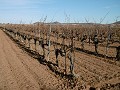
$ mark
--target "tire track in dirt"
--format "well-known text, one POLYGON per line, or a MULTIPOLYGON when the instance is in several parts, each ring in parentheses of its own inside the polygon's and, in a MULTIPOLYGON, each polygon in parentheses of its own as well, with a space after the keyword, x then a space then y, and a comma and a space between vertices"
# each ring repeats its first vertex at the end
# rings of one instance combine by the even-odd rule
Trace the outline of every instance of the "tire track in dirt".
POLYGON ((96 83, 101 81, 101 80, 105 81, 103 80, 108 80, 112 78, 117 74, 119 74, 120 70, 120 67, 115 65, 110 64, 103 61, 101 60, 103 59, 98 59, 98 58, 86 55, 82 53, 77 53, 77 55, 76 53, 77 57, 75 61, 75 64, 79 65, 80 70, 76 72, 81 72, 79 73, 80 75, 81 76, 86 80, 90 79, 86 77, 93 77, 94 80, 93 81, 98 78, 98 79, 96 83), (90 73, 94 73, 93 75, 90 73), (82 72, 82 76, 81 74, 82 72))
MULTIPOLYGON (((12 71, 14 77, 17 82, 20 89, 32 89, 30 90, 34 89, 38 89, 39 88, 39 84, 38 86, 37 84, 34 80, 33 78, 27 71, 21 63, 19 58, 16 56, 16 52, 13 51, 10 45, 9 41, 10 39, 7 40, 6 38, 9 38, 5 36, 3 37, 4 41, 3 44, 3 48, 2 48, 4 51, 4 55, 6 56, 4 56, 6 59, 10 67, 10 68, 12 71)), ((1 34, 6 35, 4 33, 1 34)))
POLYGON ((105 73, 109 73, 112 72, 112 73, 116 71, 117 72, 120 71, 120 67, 116 66, 116 65, 112 65, 112 64, 104 63, 104 61, 101 62, 101 60, 96 58, 91 58, 92 60, 90 60, 90 57, 86 56, 86 57, 84 56, 86 59, 80 59, 83 60, 84 62, 87 63, 88 65, 93 65, 94 67, 96 67, 97 71, 99 71, 100 68, 102 71, 105 71, 105 73), (101 63, 99 63, 100 61, 101 63), (88 58, 87 57, 88 57, 88 58), (113 67, 113 68, 112 68, 113 67))
MULTIPOLYGON (((8 64, 6 57, 5 59, 5 55, 4 52, 2 48, 3 48, 3 44, 1 42, 0 46, 1 50, 0 51, 0 90, 19 90, 18 84, 17 83, 13 76, 12 70, 10 69, 9 62, 8 64)), ((0 42, 3 41, 2 35, 1 34, 0 40, 0 42)), ((0 32, 1 33, 1 30, 0 32)))

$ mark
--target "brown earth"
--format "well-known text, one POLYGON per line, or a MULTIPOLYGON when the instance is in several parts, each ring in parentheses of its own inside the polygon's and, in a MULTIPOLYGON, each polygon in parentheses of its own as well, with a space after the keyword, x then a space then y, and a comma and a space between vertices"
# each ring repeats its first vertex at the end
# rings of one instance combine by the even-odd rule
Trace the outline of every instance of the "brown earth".
MULTIPOLYGON (((66 81, 62 79, 54 73, 50 71, 48 67, 39 63, 36 59, 34 59, 27 54, 26 53, 26 52, 20 49, 4 32, 0 30, 0 65, 0 90, 46 90, 50 89, 53 90, 60 90, 65 89, 69 90, 70 89, 68 84, 67 81, 66 81)), ((114 60, 114 61, 107 59, 91 55, 86 54, 82 52, 77 52, 76 50, 75 55, 75 65, 74 63, 75 68, 74 70, 76 78, 77 83, 75 85, 73 89, 76 90, 90 90, 87 88, 92 87, 94 87, 98 89, 99 90, 100 88, 104 90, 108 89, 109 90, 119 90, 120 88, 120 62, 114 60)), ((60 71, 63 72, 64 66, 64 57, 59 56, 58 58, 59 60, 59 66, 58 70, 62 70, 60 71)), ((53 50, 50 54, 50 61, 54 63, 55 63, 55 56, 53 50)), ((70 73, 69 66, 70 66, 69 59, 67 59, 67 73, 70 73)), ((40 47, 41 46, 37 46, 37 49, 40 54, 42 54, 40 47)), ((52 45, 50 49, 52 50, 54 49, 52 45)), ((34 51, 34 45, 33 43, 32 48, 34 51)))
POLYGON ((4 32, 0 30, 0 90, 51 90, 62 89, 62 86, 60 86, 62 83, 62 81, 56 77, 49 71, 47 67, 40 64, 39 63, 39 62, 28 55, 23 51, 17 47, 17 46, 4 32))

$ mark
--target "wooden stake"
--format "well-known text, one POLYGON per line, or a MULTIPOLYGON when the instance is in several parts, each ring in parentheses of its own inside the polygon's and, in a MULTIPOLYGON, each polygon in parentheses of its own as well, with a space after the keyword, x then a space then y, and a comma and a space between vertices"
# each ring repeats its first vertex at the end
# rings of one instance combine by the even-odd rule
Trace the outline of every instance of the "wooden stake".
POLYGON ((49 60, 50 56, 49 58, 50 52, 50 39, 51 27, 51 23, 50 26, 48 37, 48 62, 49 60))

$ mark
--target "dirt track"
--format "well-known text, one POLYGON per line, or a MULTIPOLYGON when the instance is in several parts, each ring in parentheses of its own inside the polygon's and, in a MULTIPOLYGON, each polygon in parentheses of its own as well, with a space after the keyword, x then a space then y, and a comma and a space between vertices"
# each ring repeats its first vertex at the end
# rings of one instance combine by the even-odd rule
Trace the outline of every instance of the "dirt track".
MULTIPOLYGON (((64 82, 52 72, 51 72, 47 66, 43 65, 42 65, 35 59, 34 59, 27 54, 16 45, 4 32, 0 30, 0 90, 51 90, 49 89, 54 90, 58 89, 60 90, 64 88, 65 89, 63 84, 64 82)), ((85 86, 104 87, 105 90, 108 87, 106 86, 105 88, 106 83, 111 85, 120 83, 120 62, 113 61, 115 62, 112 63, 117 63, 117 65, 111 64, 108 61, 107 63, 108 60, 98 57, 89 55, 81 52, 75 52, 75 57, 76 55, 75 62, 75 72, 78 79, 78 82, 75 88, 76 89, 82 89, 82 88, 86 90, 87 89, 83 87, 85 86)), ((50 61, 55 62, 55 58, 54 53, 51 53, 50 61)), ((62 67, 64 63, 63 62, 62 57, 59 57, 59 63, 60 67, 62 67)), ((67 69, 69 73, 69 71, 69 67, 68 66, 67 69)), ((115 90, 120 90, 118 89, 112 89, 115 90)), ((69 66, 69 63, 67 63, 68 65, 69 66)))
POLYGON ((10 39, 4 32, 0 30, 0 90, 38 90, 43 89, 45 90, 50 89, 55 90, 56 88, 61 89, 60 84, 61 86, 61 81, 53 75, 51 73, 46 66, 41 65, 38 61, 32 58, 25 53, 25 52, 18 48, 16 44, 11 40, 10 39))

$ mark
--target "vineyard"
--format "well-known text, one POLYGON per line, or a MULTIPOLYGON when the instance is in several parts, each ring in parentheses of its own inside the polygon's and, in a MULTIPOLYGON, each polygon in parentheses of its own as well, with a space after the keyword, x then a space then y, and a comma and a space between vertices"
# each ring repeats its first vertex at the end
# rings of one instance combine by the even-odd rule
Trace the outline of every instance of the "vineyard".
POLYGON ((33 24, 5 24, 0 27, 2 31, 11 38, 11 40, 15 41, 19 47, 25 51, 32 57, 36 59, 42 64, 46 66, 57 76, 61 78, 62 78, 65 83, 64 88, 67 89, 71 89, 82 90, 87 89, 87 86, 93 90, 100 88, 100 90, 108 89, 113 90, 119 90, 120 88, 120 25, 118 24, 88 24, 90 23, 82 24, 65 24, 57 23, 59 24, 47 23, 35 23, 33 24))

